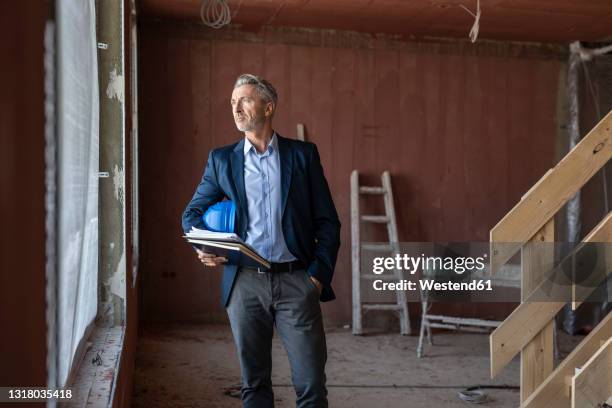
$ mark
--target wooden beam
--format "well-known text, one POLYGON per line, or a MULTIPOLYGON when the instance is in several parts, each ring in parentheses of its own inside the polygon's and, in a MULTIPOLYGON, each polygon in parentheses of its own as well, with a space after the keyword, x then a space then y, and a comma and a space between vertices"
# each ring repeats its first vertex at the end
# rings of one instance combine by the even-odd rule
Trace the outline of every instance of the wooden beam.
POLYGON ((552 372, 554 367, 554 333, 555 325, 552 319, 521 351, 520 370, 520 402, 525 401, 552 372))
MULTIPOLYGON (((495 377, 503 367, 509 363, 515 355, 525 347, 541 330, 545 328, 548 324, 567 302, 563 301, 542 301, 543 294, 548 292, 545 288, 546 282, 542 282, 529 296, 526 301, 522 303, 513 312, 490 336, 491 370, 491 376, 495 377)), ((612 211, 600 222, 586 238, 584 242, 601 242, 612 233, 612 211)), ((571 281, 568 285, 561 282, 559 286, 560 291, 550 299, 569 299, 571 295, 571 281)))
POLYGON ((524 302, 490 335, 491 369, 491 377, 493 378, 519 353, 536 335, 542 331, 562 308, 566 302, 524 302))
POLYGON ((554 219, 551 219, 548 223, 531 238, 529 242, 525 244, 521 250, 521 301, 526 301, 529 295, 545 280, 546 276, 554 267, 554 238, 555 236, 554 219))
POLYGON ((574 375, 575 369, 584 365, 589 359, 601 346, 601 341, 607 341, 612 335, 612 313, 609 313, 604 319, 574 350, 533 393, 521 406, 521 408, 571 408, 571 399, 569 393, 566 392, 566 378, 571 379, 574 375))
POLYGON ((352 245, 351 249, 352 259, 352 334, 359 335, 363 334, 362 321, 361 290, 361 272, 360 223, 359 200, 359 174, 357 170, 353 170, 350 177, 351 193, 351 241, 352 245))
POLYGON ((491 261, 491 269, 493 274, 518 251, 522 245, 534 236, 577 191, 602 167, 612 158, 612 110, 550 171, 532 188, 529 192, 490 232, 490 240, 492 244, 491 261))
POLYGON ((584 364, 579 373, 574 376, 572 380, 572 408, 599 408, 603 402, 607 401, 612 394, 612 337, 584 364))
MULTIPOLYGON (((553 347, 554 325, 552 318, 546 326, 531 339, 523 348, 521 352, 520 369, 520 402, 525 401, 530 394, 549 376, 553 369, 553 347)), ((521 296, 523 301, 545 280, 546 274, 554 266, 554 217, 521 249, 521 296)))
POLYGON ((297 140, 304 141, 305 141, 305 128, 304 124, 300 123, 298 123, 297 126, 297 140))

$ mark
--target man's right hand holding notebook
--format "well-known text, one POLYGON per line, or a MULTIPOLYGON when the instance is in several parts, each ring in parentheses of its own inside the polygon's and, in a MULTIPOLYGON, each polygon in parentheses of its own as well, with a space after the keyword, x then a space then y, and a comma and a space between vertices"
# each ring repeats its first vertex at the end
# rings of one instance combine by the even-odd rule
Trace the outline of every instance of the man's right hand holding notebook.
POLYGON ((218 257, 214 254, 204 252, 198 249, 196 249, 197 254, 200 261, 207 267, 215 267, 227 262, 227 258, 223 257, 218 257))

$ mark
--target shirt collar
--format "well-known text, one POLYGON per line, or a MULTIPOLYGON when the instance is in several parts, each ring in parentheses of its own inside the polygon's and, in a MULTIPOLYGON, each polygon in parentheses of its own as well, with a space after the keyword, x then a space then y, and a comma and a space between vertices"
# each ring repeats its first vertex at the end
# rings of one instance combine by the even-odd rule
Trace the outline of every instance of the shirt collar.
MULTIPOLYGON (((275 151, 277 151, 278 145, 278 140, 276 134, 276 132, 273 132, 273 135, 268 145, 267 150, 268 153, 271 154, 275 151)), ((245 135, 245 140, 244 147, 243 151, 244 155, 247 155, 249 151, 253 150, 256 154, 258 152, 257 151, 254 146, 246 136, 245 135)))

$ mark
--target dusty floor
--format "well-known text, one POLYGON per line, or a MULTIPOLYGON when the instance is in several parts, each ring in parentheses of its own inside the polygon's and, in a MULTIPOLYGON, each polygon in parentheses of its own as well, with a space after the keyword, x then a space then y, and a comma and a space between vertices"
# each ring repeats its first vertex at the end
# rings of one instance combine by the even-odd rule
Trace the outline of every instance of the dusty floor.
MULTIPOLYGON (((434 346, 427 349, 425 358, 416 359, 417 337, 394 334, 384 334, 355 337, 348 330, 327 328, 327 337, 329 356, 327 369, 330 407, 374 407, 378 408, 393 407, 458 407, 475 406, 458 400, 457 393, 464 387, 479 384, 496 384, 519 385, 519 366, 517 358, 494 380, 489 379, 488 335, 444 332, 434 334, 434 346)), ((239 367, 229 327, 224 325, 162 326, 156 325, 141 328, 137 352, 133 407, 241 407, 240 401, 224 394, 224 389, 239 383, 239 367)), ((293 390, 290 385, 289 368, 286 355, 276 336, 273 347, 273 380, 276 404, 279 408, 295 406, 293 390)), ((495 407, 518 407, 518 390, 486 390, 491 400, 486 406, 495 407)), ((580 338, 560 335, 560 348, 562 356, 569 352, 580 338)))

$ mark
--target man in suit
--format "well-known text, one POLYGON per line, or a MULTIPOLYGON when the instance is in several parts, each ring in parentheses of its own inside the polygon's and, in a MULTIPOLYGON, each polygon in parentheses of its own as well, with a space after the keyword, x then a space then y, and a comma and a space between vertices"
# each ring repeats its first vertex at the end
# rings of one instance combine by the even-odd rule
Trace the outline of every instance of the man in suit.
MULTIPOLYGON (((271 346, 274 326, 288 354, 296 396, 296 407, 328 407, 325 368, 327 356, 325 337, 319 301, 329 301, 335 298, 331 283, 340 242, 340 224, 315 144, 280 137, 272 128, 272 120, 277 104, 277 94, 270 82, 253 75, 245 74, 238 77, 232 93, 231 103, 235 124, 245 136, 239 143, 211 150, 203 177, 183 215, 183 230, 188 231, 192 226, 204 228, 202 216, 209 206, 225 198, 236 202, 236 233, 273 265, 269 270, 225 265, 222 282, 222 300, 228 314, 242 370, 242 399, 244 407, 274 407, 271 379, 271 346)), ((198 251, 198 257, 205 266, 213 267, 225 262, 224 258, 198 251)))

